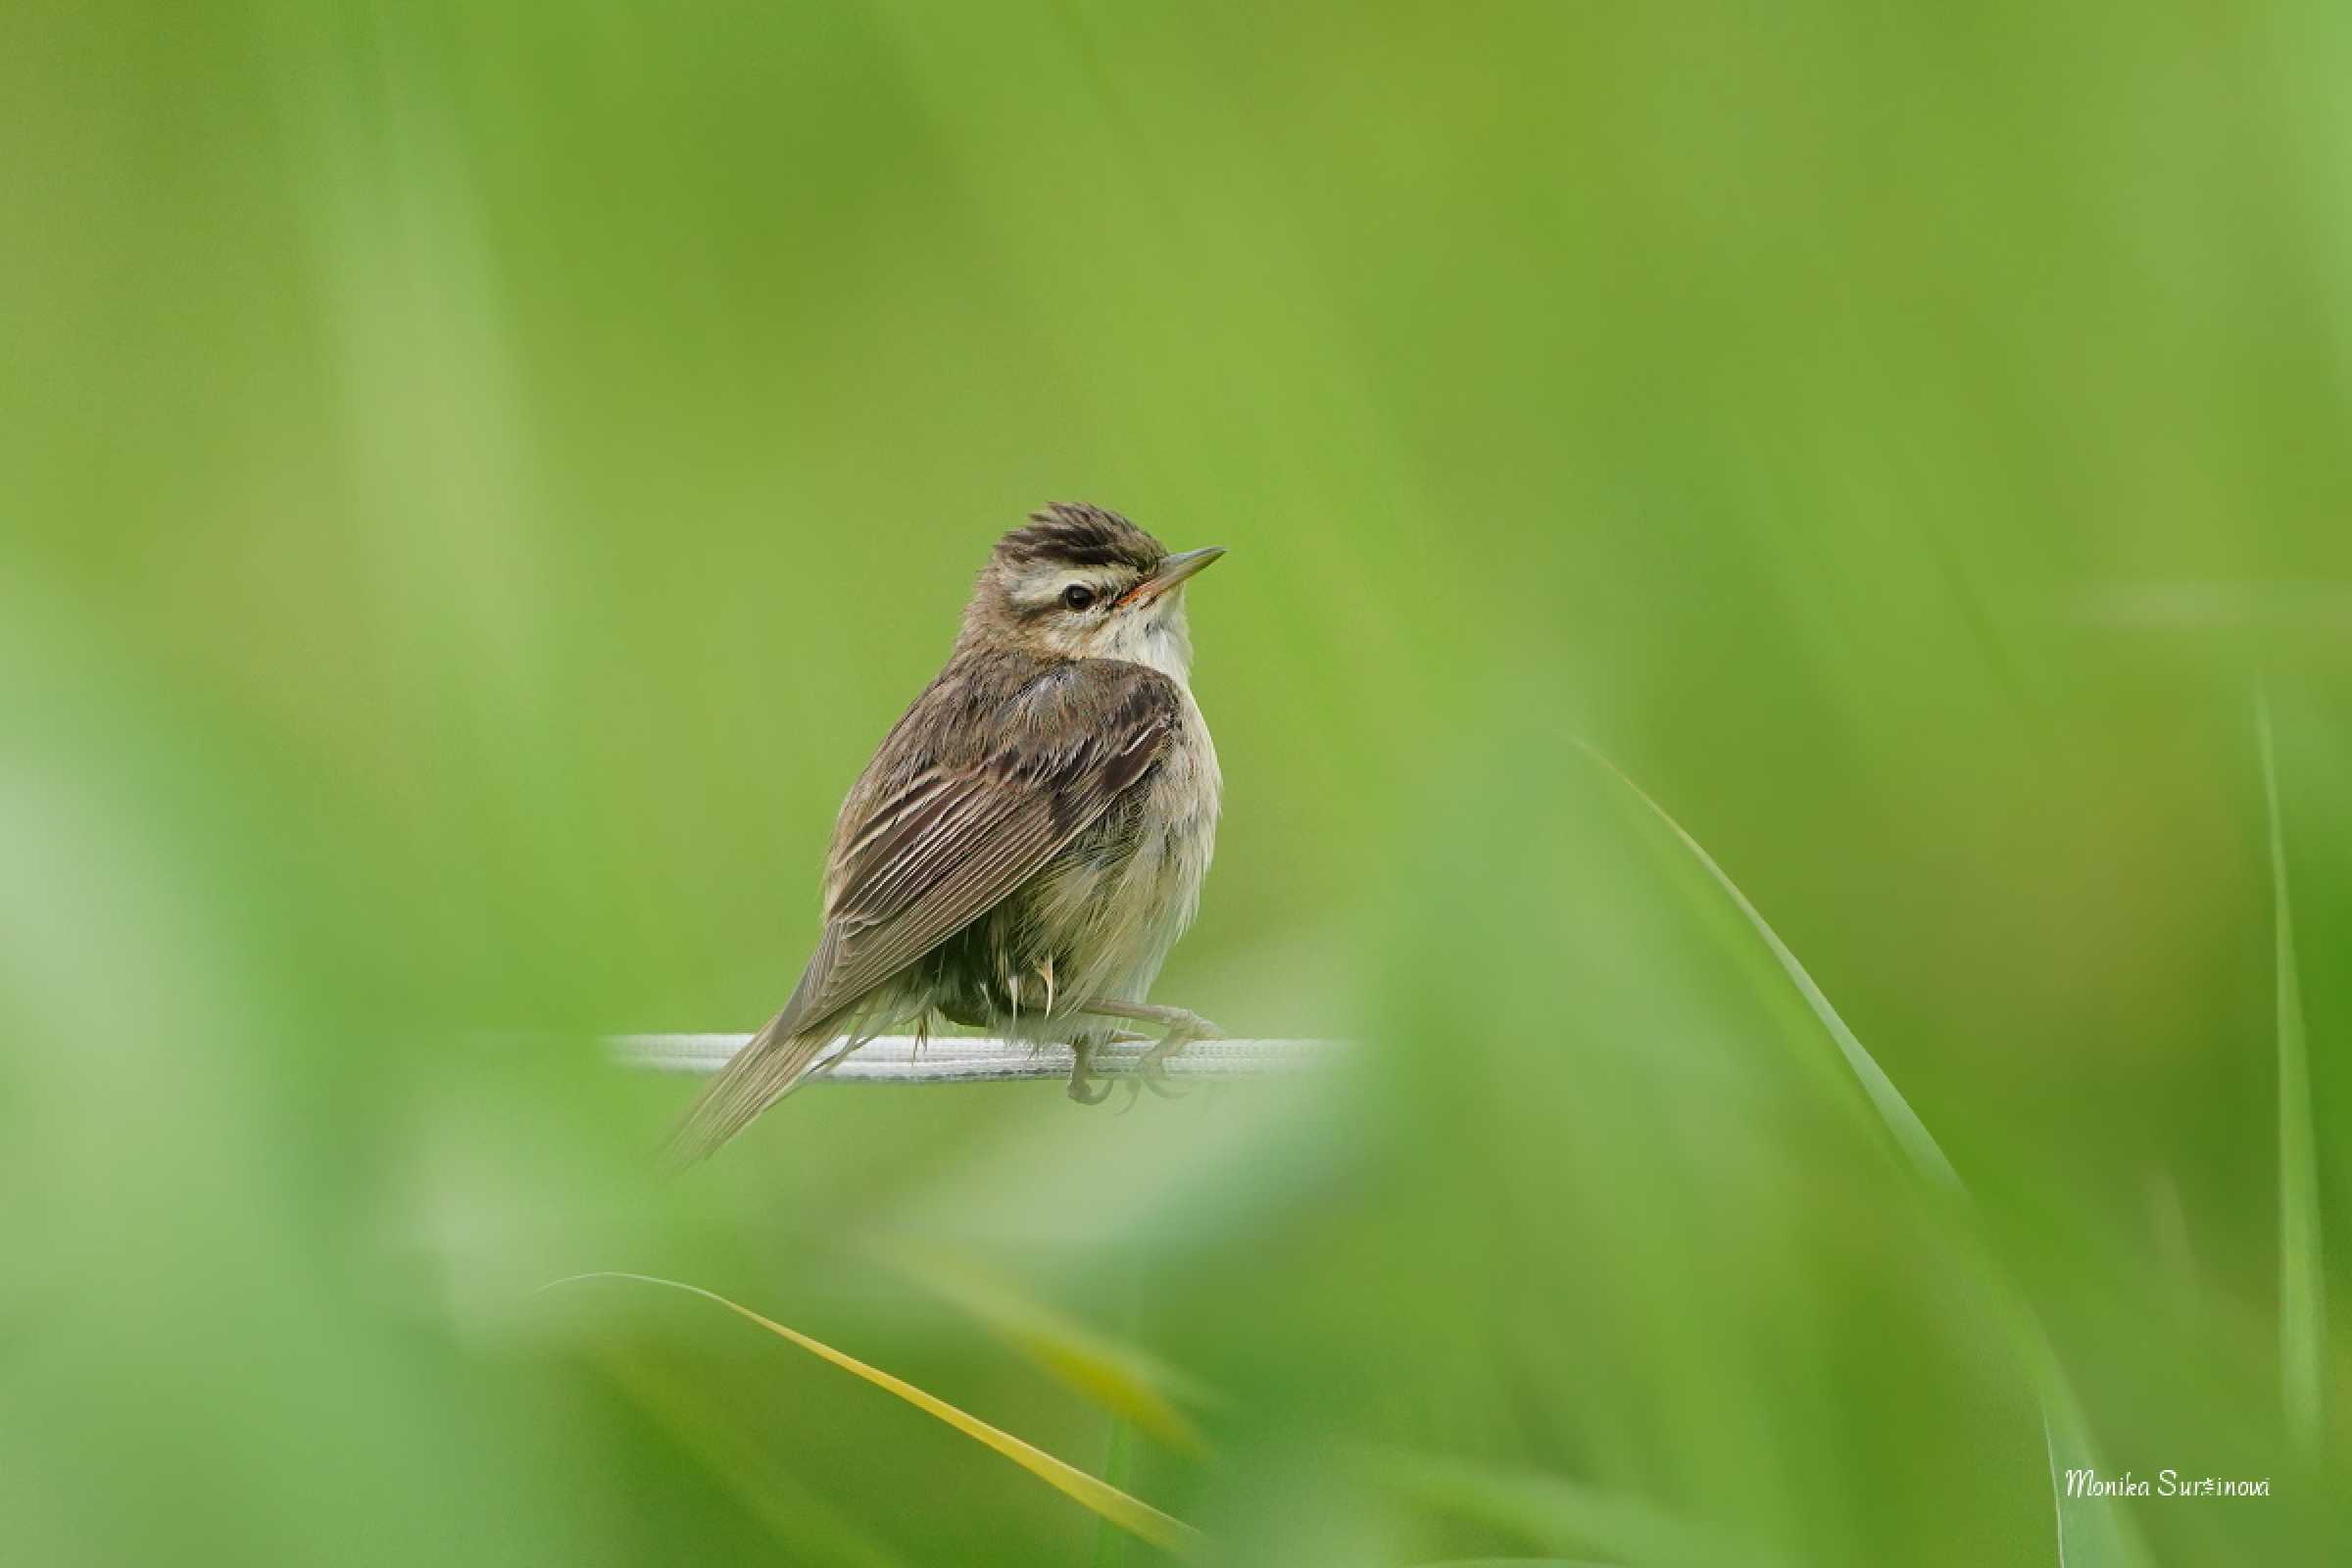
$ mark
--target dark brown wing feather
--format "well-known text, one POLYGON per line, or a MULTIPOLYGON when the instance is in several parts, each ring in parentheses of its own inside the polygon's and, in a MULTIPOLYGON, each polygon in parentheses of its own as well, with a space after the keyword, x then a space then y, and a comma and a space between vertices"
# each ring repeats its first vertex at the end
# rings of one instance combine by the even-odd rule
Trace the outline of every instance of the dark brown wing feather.
POLYGON ((824 935, 786 1006, 709 1087, 678 1135, 681 1152, 694 1158, 718 1147, 792 1087, 879 987, 1007 897, 1149 772, 1182 714, 1175 684, 1145 666, 1113 661, 1047 662, 1005 654, 976 654, 954 661, 892 731, 847 803, 835 830, 824 935))

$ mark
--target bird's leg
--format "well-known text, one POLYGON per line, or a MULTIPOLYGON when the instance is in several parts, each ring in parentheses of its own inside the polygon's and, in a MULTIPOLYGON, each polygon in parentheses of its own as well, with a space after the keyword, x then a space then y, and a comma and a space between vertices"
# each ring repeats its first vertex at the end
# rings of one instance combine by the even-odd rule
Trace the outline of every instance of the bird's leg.
POLYGON ((1222 1038, 1222 1031, 1208 1020, 1185 1008, 1155 1004, 1096 1000, 1080 1009, 1093 1014, 1158 1024, 1164 1032, 1161 1038, 1143 1057, 1138 1075, 1145 1086, 1164 1098, 1180 1098, 1180 1094, 1168 1085, 1165 1061, 1194 1040, 1222 1038))
POLYGON ((1096 1080, 1090 1076, 1090 1063, 1097 1042, 1081 1037, 1071 1042, 1073 1064, 1067 1092, 1070 1099, 1079 1103, 1091 1105, 1102 1102, 1111 1094, 1111 1083, 1106 1080, 1096 1080))

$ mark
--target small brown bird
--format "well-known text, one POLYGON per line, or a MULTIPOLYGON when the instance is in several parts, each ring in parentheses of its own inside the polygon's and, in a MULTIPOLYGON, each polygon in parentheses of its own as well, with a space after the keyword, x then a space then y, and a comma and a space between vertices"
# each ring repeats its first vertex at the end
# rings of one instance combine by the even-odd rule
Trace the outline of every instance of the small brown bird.
POLYGON ((906 1025, 925 1035, 940 1017, 1008 1037, 1072 1047, 1071 1098, 1093 1104, 1108 1090, 1090 1081, 1089 1059, 1121 1019, 1157 1023, 1166 1033, 1146 1056, 1147 1082, 1163 1077, 1165 1056, 1218 1030, 1195 1013, 1144 1000, 1171 947, 1193 917, 1213 848, 1221 781, 1214 746, 1189 687, 1191 649, 1182 598, 1185 582, 1224 553, 1219 547, 1173 554, 1123 516, 1089 505, 1053 505, 999 541, 978 580, 948 664, 888 735, 848 797, 835 825, 824 884, 824 932, 788 1003, 708 1087, 677 1132, 675 1150, 690 1160, 713 1152, 799 1084, 878 1035, 906 1025))

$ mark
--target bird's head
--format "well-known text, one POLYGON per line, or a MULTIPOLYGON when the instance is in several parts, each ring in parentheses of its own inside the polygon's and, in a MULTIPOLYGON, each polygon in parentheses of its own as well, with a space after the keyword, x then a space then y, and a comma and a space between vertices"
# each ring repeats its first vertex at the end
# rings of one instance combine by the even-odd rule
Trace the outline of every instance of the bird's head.
POLYGON ((1114 513, 1088 505, 1056 504, 1032 514, 1028 524, 1001 538, 966 609, 960 647, 1005 648, 1051 659, 1103 658, 1148 664, 1183 683, 1189 676, 1191 650, 1182 605, 1185 581, 1225 553, 1217 547, 1171 554, 1155 537, 1114 513))

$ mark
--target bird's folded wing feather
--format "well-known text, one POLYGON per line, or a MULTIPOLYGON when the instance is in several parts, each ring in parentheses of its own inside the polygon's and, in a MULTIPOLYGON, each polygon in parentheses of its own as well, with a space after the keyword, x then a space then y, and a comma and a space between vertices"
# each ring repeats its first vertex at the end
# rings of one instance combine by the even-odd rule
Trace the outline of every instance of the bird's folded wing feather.
POLYGON ((977 918, 1017 888, 1149 772, 1180 717, 1174 683, 1145 666, 1110 661, 1081 661, 1054 667, 1013 694, 976 733, 875 801, 853 831, 845 822, 827 912, 828 971, 806 999, 805 1018, 810 1023, 852 1002, 977 918))
POLYGON ((1149 772, 1182 717, 1175 684, 1146 666, 1111 661, 1082 661, 1045 667, 979 712, 970 711, 970 693, 944 676, 904 718, 867 770, 880 789, 859 788, 837 829, 824 934, 788 1004, 707 1090, 687 1128, 695 1143, 715 1148, 792 1085, 839 1019, 886 980, 1005 899, 1149 772), (934 702, 965 707, 953 726, 925 722, 934 702))

